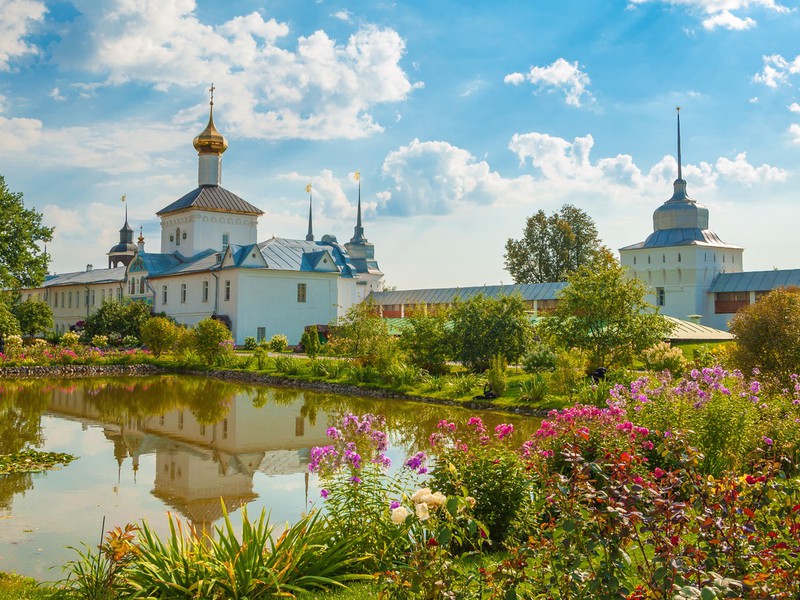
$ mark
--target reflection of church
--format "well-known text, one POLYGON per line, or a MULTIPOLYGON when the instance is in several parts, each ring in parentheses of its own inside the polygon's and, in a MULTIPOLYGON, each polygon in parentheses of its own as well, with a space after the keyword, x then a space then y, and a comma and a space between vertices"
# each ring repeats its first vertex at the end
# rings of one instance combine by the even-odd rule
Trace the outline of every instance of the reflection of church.
POLYGON ((64 391, 54 389, 49 407, 50 412, 81 421, 85 426, 102 424, 106 438, 113 442, 117 466, 121 470, 129 457, 135 474, 144 455, 155 455, 155 478, 152 494, 193 523, 198 530, 211 531, 210 525, 223 516, 222 502, 230 514, 258 497, 253 488, 253 479, 258 473, 270 476, 305 473, 306 489, 308 485, 308 463, 311 446, 326 444, 326 415, 320 414, 313 424, 302 414, 303 394, 298 392, 297 401, 291 404, 270 402, 273 390, 267 391, 267 403, 259 408, 253 404, 253 392, 239 392, 226 400, 230 410, 214 423, 202 423, 185 407, 168 410, 164 414, 130 418, 114 424, 101 414, 89 395, 81 389, 64 391))

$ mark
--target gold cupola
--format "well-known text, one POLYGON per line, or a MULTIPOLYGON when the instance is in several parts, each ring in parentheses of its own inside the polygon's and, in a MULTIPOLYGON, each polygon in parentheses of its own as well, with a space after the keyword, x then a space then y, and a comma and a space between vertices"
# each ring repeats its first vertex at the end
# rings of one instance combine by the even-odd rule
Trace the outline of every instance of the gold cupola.
POLYGON ((193 139, 193 147, 201 154, 208 153, 220 154, 224 153, 228 146, 227 142, 222 134, 219 133, 214 124, 213 117, 213 92, 215 88, 212 83, 211 90, 210 112, 208 124, 205 129, 193 139))

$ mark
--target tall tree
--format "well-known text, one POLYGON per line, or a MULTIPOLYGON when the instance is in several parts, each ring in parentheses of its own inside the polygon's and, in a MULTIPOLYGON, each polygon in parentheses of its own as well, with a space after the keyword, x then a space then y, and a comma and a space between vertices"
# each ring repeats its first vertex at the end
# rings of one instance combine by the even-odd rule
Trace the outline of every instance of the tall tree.
POLYGON ((33 209, 25 209, 22 193, 13 193, 8 187, 3 176, 0 175, 0 288, 13 289, 24 287, 34 287, 42 283, 47 272, 48 259, 45 253, 38 248, 38 244, 52 240, 53 228, 42 226, 42 214, 33 209))
POLYGON ((516 283, 535 283, 564 281, 570 273, 585 265, 591 264, 597 257, 601 247, 595 223, 586 212, 567 203, 559 211, 547 216, 542 209, 527 219, 522 239, 509 239, 506 244, 505 266, 516 283))
POLYGON ((623 269, 609 251, 601 253, 592 265, 582 267, 567 277, 568 285, 561 291, 556 309, 538 325, 537 331, 566 349, 575 348, 586 350, 590 357, 589 369, 629 364, 637 354, 663 340, 672 329, 672 324, 644 300, 647 291, 642 281, 634 277, 628 277, 623 269))

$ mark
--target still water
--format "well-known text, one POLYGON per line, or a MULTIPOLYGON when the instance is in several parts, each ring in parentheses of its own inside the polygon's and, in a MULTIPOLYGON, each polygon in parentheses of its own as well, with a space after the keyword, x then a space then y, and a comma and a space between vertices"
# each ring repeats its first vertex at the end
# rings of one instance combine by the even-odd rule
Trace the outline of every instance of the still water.
MULTIPOLYGON (((238 528, 243 505, 253 518, 266 508, 273 522, 293 521, 311 506, 320 504, 318 479, 306 469, 311 447, 328 443, 324 431, 349 412, 385 414, 390 441, 389 455, 397 466, 409 452, 426 449, 428 436, 442 417, 462 422, 474 412, 443 406, 387 400, 375 400, 281 388, 240 385, 198 377, 162 376, 154 377, 63 380, 0 380, 0 455, 28 448, 73 454, 80 457, 64 468, 39 474, 0 475, 0 571, 12 571, 46 581, 63 577, 60 566, 77 555, 67 547, 97 546, 105 517, 105 530, 146 519, 163 537, 168 531, 167 512, 211 533, 223 514, 223 504, 238 528)), ((534 431, 537 420, 490 413, 483 416, 486 423, 513 422, 522 440, 534 431)))

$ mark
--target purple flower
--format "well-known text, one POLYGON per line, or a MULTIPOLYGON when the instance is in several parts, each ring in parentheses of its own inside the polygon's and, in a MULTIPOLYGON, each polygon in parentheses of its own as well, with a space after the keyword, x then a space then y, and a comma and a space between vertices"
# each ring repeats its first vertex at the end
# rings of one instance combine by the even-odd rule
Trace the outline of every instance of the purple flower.
POLYGON ((350 481, 355 484, 358 484, 362 482, 361 478, 358 477, 358 476, 354 476, 350 478, 350 481))
POLYGON ((320 491, 320 495, 323 499, 327 499, 329 495, 329 491, 326 489, 321 489, 320 491))
POLYGON ((420 474, 423 474, 427 472, 427 468, 425 467, 425 463, 427 460, 427 455, 421 451, 405 461, 404 466, 409 469, 415 471, 420 474))
POLYGON ((771 438, 764 436, 763 435, 762 439, 764 443, 768 446, 772 446, 773 445, 773 441, 771 438))
POLYGON ((331 427, 326 430, 326 435, 332 439, 337 440, 341 438, 341 433, 338 429, 334 427, 331 427))
POLYGON ((399 507, 401 502, 394 500, 390 502, 390 510, 393 510, 399 507))

